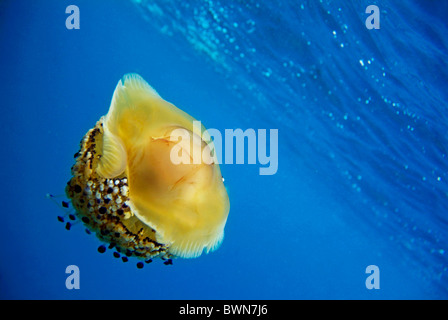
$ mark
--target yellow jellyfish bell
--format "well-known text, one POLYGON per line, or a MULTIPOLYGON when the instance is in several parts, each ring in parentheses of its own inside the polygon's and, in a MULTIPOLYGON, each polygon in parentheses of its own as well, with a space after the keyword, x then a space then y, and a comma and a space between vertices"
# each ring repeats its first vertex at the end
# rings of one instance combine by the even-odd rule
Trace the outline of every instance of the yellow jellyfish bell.
MULTIPOLYGON (((157 257, 168 259, 175 257, 191 258, 200 256, 203 251, 209 252, 218 248, 222 240, 230 205, 218 163, 210 152, 213 148, 213 141, 205 141, 195 133, 194 123, 195 119, 160 97, 154 89, 136 74, 127 74, 116 86, 110 109, 83 138, 80 151, 75 155, 76 161, 72 169, 73 176, 67 185, 66 192, 78 214, 88 229, 96 233, 100 239, 111 244, 119 252, 128 256, 135 256, 145 260, 157 257), (191 161, 194 154, 209 155, 207 161, 191 161), (173 132, 184 132, 176 138, 173 132), (180 156, 181 161, 173 159, 173 155, 180 156)), ((206 130, 202 126, 201 133, 206 130)))

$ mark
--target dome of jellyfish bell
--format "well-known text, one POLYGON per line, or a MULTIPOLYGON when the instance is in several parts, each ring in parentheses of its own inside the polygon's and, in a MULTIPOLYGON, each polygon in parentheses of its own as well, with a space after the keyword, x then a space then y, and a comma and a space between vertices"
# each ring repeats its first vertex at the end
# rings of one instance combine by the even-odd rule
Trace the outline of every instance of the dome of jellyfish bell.
MULTIPOLYGON (((113 255, 126 262, 130 256, 141 260, 136 267, 143 267, 143 261, 150 262, 155 258, 162 258, 165 264, 171 264, 173 258, 193 258, 217 249, 223 240, 224 230, 230 206, 218 163, 211 154, 212 161, 173 161, 173 154, 180 155, 182 159, 191 159, 193 154, 205 154, 214 148, 212 141, 205 141, 194 134, 194 118, 160 97, 154 89, 136 74, 128 74, 117 84, 108 113, 99 119, 95 126, 88 131, 80 143, 80 150, 75 155, 75 163, 71 169, 72 177, 65 188, 74 210, 68 220, 80 220, 86 227, 87 233, 94 233, 104 243, 97 249, 101 254, 108 248, 114 250, 113 255), (181 129, 182 135, 172 136, 181 129)), ((63 202, 63 207, 68 207, 68 202, 63 202)), ((70 221, 65 227, 70 230, 70 221)))

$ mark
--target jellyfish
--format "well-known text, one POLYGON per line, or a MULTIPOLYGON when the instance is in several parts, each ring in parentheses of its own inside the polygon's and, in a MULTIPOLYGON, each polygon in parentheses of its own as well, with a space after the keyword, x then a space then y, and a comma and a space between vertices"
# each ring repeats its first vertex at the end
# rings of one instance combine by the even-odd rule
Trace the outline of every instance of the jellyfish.
MULTIPOLYGON (((80 144, 80 150, 75 155, 75 162, 71 170, 72 176, 66 187, 66 193, 78 217, 90 232, 116 250, 116 258, 122 256, 125 262, 129 256, 149 261, 158 257, 170 265, 173 258, 198 258, 202 253, 216 250, 221 244, 230 207, 230 203, 218 163, 213 155, 213 140, 207 140, 195 133, 194 118, 162 98, 143 78, 136 74, 127 74, 117 83, 108 113, 100 118, 94 127, 87 132, 80 144), (194 153, 209 156, 208 161, 172 161, 173 154, 192 159, 194 153), (172 132, 179 132, 180 128, 184 133, 181 137, 173 138, 172 132)), ((105 252, 102 245, 98 251, 105 252)), ((202 125, 201 132, 207 131, 202 125)))

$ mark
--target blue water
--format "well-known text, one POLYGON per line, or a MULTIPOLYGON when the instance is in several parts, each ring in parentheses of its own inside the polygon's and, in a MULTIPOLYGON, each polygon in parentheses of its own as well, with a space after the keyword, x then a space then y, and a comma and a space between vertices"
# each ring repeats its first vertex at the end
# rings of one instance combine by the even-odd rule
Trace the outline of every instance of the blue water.
POLYGON ((2 218, 0 268, 0 298, 8 299, 448 299, 448 115, 447 23, 448 1, 253 1, 103 1, 17 0, 0 2, 0 90, 2 113, 2 163, 1 180, 2 218), (216 252, 191 260, 176 259, 171 267, 156 261, 139 271, 134 262, 120 263, 110 251, 102 255, 97 252, 99 241, 78 223, 68 232, 56 218, 63 210, 44 196, 49 193, 62 196, 81 137, 107 112, 115 85, 128 72, 138 72, 164 97, 200 120, 209 129, 279 129, 278 173, 270 176, 259 176, 259 165, 221 165, 230 197, 231 209, 222 246, 216 252), (365 8, 373 3, 381 9, 380 30, 367 30, 365 8), (67 30, 65 8, 72 3, 80 8, 80 30, 67 30), (366 289, 366 266, 377 265, 380 271, 380 289, 366 289), (68 290, 65 284, 69 264, 80 268, 80 290, 68 290))

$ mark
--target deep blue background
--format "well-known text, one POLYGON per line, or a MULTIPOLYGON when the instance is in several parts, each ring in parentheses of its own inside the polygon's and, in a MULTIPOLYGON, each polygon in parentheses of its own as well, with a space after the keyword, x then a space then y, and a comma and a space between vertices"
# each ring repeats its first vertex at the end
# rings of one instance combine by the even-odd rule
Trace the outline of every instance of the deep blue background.
POLYGON ((448 298, 447 230, 447 77, 446 2, 350 1, 232 1, 168 1, 150 5, 128 1, 13 1, 0 2, 0 89, 2 116, 1 196, 3 229, 0 233, 0 297, 4 299, 252 299, 354 298, 367 299, 448 298), (108 109, 115 85, 125 73, 138 72, 165 98, 203 122, 207 128, 279 129, 279 170, 274 176, 259 176, 258 165, 225 165, 221 167, 229 192, 231 207, 224 242, 218 251, 192 260, 176 260, 171 267, 157 261, 138 271, 134 262, 120 263, 110 253, 97 254, 98 240, 85 234, 81 224, 68 231, 55 219, 63 210, 44 196, 48 193, 63 195, 80 139, 108 109), (381 30, 367 30, 364 25, 366 6, 375 3, 381 8, 381 30), (65 29, 65 7, 75 3, 81 11, 81 30, 65 29), (65 289, 65 267, 75 263, 81 271, 81 290, 65 289), (367 290, 365 268, 373 263, 381 269, 381 290, 367 290))

